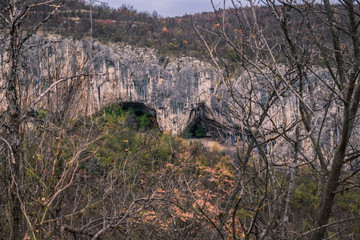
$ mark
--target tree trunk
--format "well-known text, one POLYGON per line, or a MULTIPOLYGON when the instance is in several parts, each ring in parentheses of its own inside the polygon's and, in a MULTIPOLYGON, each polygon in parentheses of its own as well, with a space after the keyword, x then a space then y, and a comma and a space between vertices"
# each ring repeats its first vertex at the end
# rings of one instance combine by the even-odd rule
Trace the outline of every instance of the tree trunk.
POLYGON ((340 176, 345 156, 346 148, 353 128, 351 123, 350 116, 350 111, 349 107, 345 107, 344 112, 343 128, 342 137, 341 141, 335 154, 332 165, 329 177, 327 182, 326 189, 323 196, 318 216, 316 227, 321 228, 318 230, 313 232, 311 236, 310 240, 321 240, 325 233, 327 227, 321 227, 327 224, 331 213, 334 200, 335 196, 335 192, 339 184, 338 180, 340 176))
POLYGON ((17 78, 17 72, 19 53, 19 34, 17 26, 13 23, 13 28, 10 33, 9 56, 9 74, 7 78, 7 84, 6 95, 9 115, 8 116, 7 123, 9 131, 11 149, 13 152, 15 162, 10 161, 11 171, 11 181, 10 185, 11 195, 11 201, 13 204, 11 208, 12 216, 12 235, 11 239, 17 240, 22 238, 21 227, 22 214, 20 198, 21 190, 19 188, 21 184, 20 167, 21 163, 20 144, 20 124, 21 110, 20 101, 18 97, 17 86, 18 83, 17 78))
POLYGON ((294 150, 294 157, 290 172, 290 180, 289 187, 286 200, 284 213, 283 222, 283 229, 282 236, 285 240, 286 239, 288 224, 289 223, 290 207, 291 199, 293 195, 295 188, 295 181, 297 169, 296 165, 297 165, 299 146, 299 126, 297 126, 295 132, 296 137, 295 141, 294 150))

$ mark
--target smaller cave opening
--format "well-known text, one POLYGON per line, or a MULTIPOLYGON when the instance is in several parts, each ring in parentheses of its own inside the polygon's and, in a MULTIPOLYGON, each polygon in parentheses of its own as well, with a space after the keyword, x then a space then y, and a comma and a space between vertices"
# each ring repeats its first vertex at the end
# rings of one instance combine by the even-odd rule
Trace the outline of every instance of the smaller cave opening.
POLYGON ((188 126, 185 130, 182 135, 185 138, 207 138, 211 137, 209 134, 209 130, 206 125, 201 119, 197 119, 196 121, 189 125, 188 126))
POLYGON ((197 108, 193 109, 190 115, 189 122, 186 127, 181 136, 185 138, 191 139, 192 138, 196 139, 209 138, 222 142, 225 136, 225 134, 222 127, 219 123, 212 119, 207 116, 207 112, 204 104, 200 104, 197 108))

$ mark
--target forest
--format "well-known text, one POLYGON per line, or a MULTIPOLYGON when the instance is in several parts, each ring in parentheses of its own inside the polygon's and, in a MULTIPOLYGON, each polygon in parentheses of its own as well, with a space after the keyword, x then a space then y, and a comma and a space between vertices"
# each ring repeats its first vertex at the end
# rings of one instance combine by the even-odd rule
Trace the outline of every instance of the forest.
MULTIPOLYGON (((224 11, 220 9, 216 12, 205 12, 192 15, 187 15, 180 17, 168 18, 163 18, 156 13, 140 12, 130 6, 125 5, 117 9, 112 8, 103 2, 102 4, 94 4, 92 8, 92 35, 95 39, 104 43, 117 43, 123 45, 129 44, 139 47, 155 48, 159 54, 163 54, 167 56, 193 56, 199 59, 209 61, 209 55, 193 26, 195 24, 209 30, 214 31, 215 36, 207 35, 207 40, 215 42, 217 34, 220 28, 224 27, 229 37, 234 38, 239 37, 243 31, 239 25, 237 16, 233 14, 231 9, 224 11), (221 17, 225 13, 226 17, 223 21, 221 17)), ((91 26, 90 15, 90 6, 88 1, 70 1, 57 12, 58 13, 41 26, 38 32, 57 34, 67 37, 72 37, 80 39, 89 39, 91 26)), ((266 6, 258 6, 256 9, 259 24, 265 29, 264 34, 275 43, 280 35, 279 29, 276 25, 276 20, 272 15, 271 11, 266 6)), ((34 10, 32 14, 25 23, 30 26, 45 17, 52 7, 45 5, 41 5, 34 10)), ((226 54, 228 50, 220 41, 218 49, 226 54)), ((248 13, 252 10, 250 7, 246 6, 242 9, 248 13)), ((231 60, 236 60, 237 55, 233 54, 228 57, 231 60)), ((325 31, 318 34, 329 34, 325 31)))
POLYGON ((0 239, 285 239, 360 239, 360 125, 359 120, 360 88, 360 10, 358 1, 251 1, 240 7, 241 1, 229 1, 230 9, 172 18, 163 18, 156 13, 138 12, 129 5, 114 9, 104 4, 90 6, 87 2, 80 0, 5 0, 0 2, 0 194, 0 239), (91 115, 90 85, 112 77, 94 70, 91 60, 94 41, 111 47, 128 45, 155 49, 158 58, 189 56, 208 62, 221 77, 210 91, 221 107, 212 113, 213 130, 238 138, 230 147, 218 139, 208 148, 200 140, 209 136, 206 126, 196 123, 181 134, 174 135, 160 128, 156 114, 141 103, 115 101, 91 115), (51 46, 68 37, 90 42, 89 55, 68 51, 66 57, 76 59, 73 66, 52 52, 51 46), (41 62, 41 69, 30 69, 34 61, 41 62), (32 58, 27 54, 35 49, 40 53, 32 58), (76 110, 80 104, 86 105, 81 113, 76 110))

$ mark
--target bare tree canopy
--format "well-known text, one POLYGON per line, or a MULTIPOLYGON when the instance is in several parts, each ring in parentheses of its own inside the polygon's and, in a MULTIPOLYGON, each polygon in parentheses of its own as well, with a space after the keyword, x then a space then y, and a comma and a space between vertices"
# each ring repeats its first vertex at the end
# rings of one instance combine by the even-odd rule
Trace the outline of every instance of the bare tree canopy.
MULTIPOLYGON (((301 1, 223 1, 233 6, 228 10, 217 11, 218 23, 213 29, 205 29, 193 23, 219 71, 223 73, 224 79, 219 85, 219 98, 228 99, 227 111, 236 121, 230 124, 236 129, 241 129, 240 134, 249 134, 251 138, 244 153, 239 154, 239 163, 237 183, 228 202, 223 219, 224 223, 230 214, 236 215, 236 211, 247 205, 244 201, 247 188, 246 175, 251 165, 257 164, 263 185, 265 189, 260 195, 255 197, 258 207, 249 223, 242 223, 246 238, 253 236, 257 239, 276 238, 292 239, 298 237, 311 235, 311 239, 322 239, 329 234, 328 227, 334 224, 353 220, 351 216, 346 219, 331 216, 336 195, 349 188, 357 187, 355 177, 359 170, 358 110, 360 97, 359 4, 353 1, 329 2, 301 1), (295 190, 296 174, 302 168, 306 168, 315 173, 317 186, 317 200, 316 211, 308 232, 300 236, 296 234, 299 229, 291 228, 289 217, 292 197, 295 190), (285 170, 284 167, 288 169, 289 179, 288 186, 278 186, 282 181, 276 172, 285 170), (227 24, 227 16, 237 16, 238 22, 236 26, 227 24), (268 23, 273 21, 266 18, 276 19, 277 24, 270 29, 268 23), (272 13, 264 18, 263 10, 272 13), (262 212, 262 207, 268 209, 268 213, 262 212), (284 204, 279 200, 286 196, 284 204), (278 235, 272 235, 278 231, 283 232, 278 235), (251 160, 255 155, 257 160, 251 160)), ((221 223, 217 228, 222 229, 221 223)))

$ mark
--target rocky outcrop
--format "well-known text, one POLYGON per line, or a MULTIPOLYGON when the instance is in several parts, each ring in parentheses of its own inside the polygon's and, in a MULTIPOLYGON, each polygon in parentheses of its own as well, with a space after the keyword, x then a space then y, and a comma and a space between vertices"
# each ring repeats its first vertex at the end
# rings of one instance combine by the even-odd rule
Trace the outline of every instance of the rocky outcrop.
POLYGON ((96 63, 94 71, 106 73, 104 77, 100 76, 95 78, 95 82, 90 86, 94 96, 99 96, 93 102, 95 109, 99 109, 107 104, 115 102, 133 102, 142 103, 156 111, 157 116, 157 120, 161 129, 176 134, 183 132, 187 125, 192 111, 200 105, 204 104, 210 108, 212 99, 210 90, 214 88, 217 80, 217 76, 211 66, 194 59, 186 57, 169 59, 165 57, 159 59, 152 50, 138 49, 128 46, 121 48, 109 48, 97 43, 94 47, 96 54, 94 61, 96 63))
MULTIPOLYGON (((111 103, 140 103, 156 112, 157 121, 161 130, 176 134, 182 134, 195 126, 202 125, 206 127, 206 136, 230 138, 232 143, 238 138, 237 134, 246 134, 240 123, 236 125, 236 119, 240 119, 245 109, 236 105, 243 104, 245 108, 250 106, 255 117, 249 121, 256 121, 262 110, 252 99, 263 104, 267 101, 268 80, 260 76, 254 76, 254 81, 247 75, 241 76, 229 86, 222 81, 221 77, 211 65, 189 57, 173 58, 165 56, 158 56, 154 50, 137 48, 130 46, 106 45, 96 42, 92 44, 88 41, 71 39, 47 38, 33 37, 26 46, 20 58, 18 75, 21 81, 23 104, 29 106, 53 83, 60 79, 66 79, 67 87, 53 87, 40 103, 36 105, 34 111, 43 108, 52 109, 55 105, 58 112, 64 109, 71 109, 70 118, 79 114, 92 115, 111 103), (227 130, 222 129, 228 122, 231 129, 227 130), (235 104, 234 98, 245 102, 235 104), (228 96, 231 90, 232 97, 228 96)), ((295 120, 296 97, 288 90, 288 94, 284 94, 281 101, 273 105, 267 116, 275 122, 266 121, 270 130, 274 123, 279 125, 289 123, 295 120)), ((319 84, 314 75, 309 73, 309 78, 313 80, 313 97, 308 97, 308 104, 322 102, 313 100, 326 93, 326 86, 319 84)), ((5 41, 2 46, 0 40, 0 67, 1 77, 5 78, 5 71, 7 67, 5 41)), ((4 97, 0 96, 0 112, 5 111, 7 104, 4 97)), ((327 72, 320 69, 316 74, 323 79, 328 79, 327 72)), ((312 119, 321 123, 323 106, 319 106, 319 119, 312 119)), ((5 81, 1 81, 1 89, 6 90, 5 81)), ((334 103, 329 112, 336 112, 336 107, 334 103)), ((5 91, 1 91, 0 95, 4 95, 5 91)), ((265 132, 268 126, 264 125, 265 132)))
MULTIPOLYGON (((190 57, 174 58, 157 55, 154 50, 136 48, 129 46, 105 45, 82 40, 34 37, 27 45, 20 58, 18 75, 20 80, 22 102, 25 107, 32 105, 47 88, 60 79, 65 79, 62 84, 51 89, 34 108, 35 113, 41 108, 68 113, 68 119, 81 115, 92 115, 111 103, 132 103, 143 104, 155 113, 160 129, 175 134, 185 134, 195 127, 201 132, 203 126, 207 132, 202 136, 226 140, 231 144, 244 137, 251 138, 241 123, 241 118, 245 119, 253 132, 269 137, 273 134, 272 130, 286 126, 293 132, 292 124, 295 123, 297 103, 295 95, 285 86, 280 99, 273 103, 261 127, 255 127, 268 100, 269 80, 271 76, 243 75, 235 81, 222 81, 221 77, 211 65, 190 57), (249 111, 252 115, 248 116, 249 111)), ((329 96, 328 87, 315 79, 321 77, 325 82, 329 77, 326 71, 319 69, 316 74, 308 74, 311 88, 305 100, 316 111, 311 119, 315 126, 325 126, 320 143, 333 142, 329 145, 329 152, 338 138, 335 123, 340 121, 341 112, 337 110, 337 102, 332 103, 328 111, 328 116, 324 113, 327 102, 322 100, 329 96), (322 124, 323 116, 327 116, 325 124, 322 124)), ((0 77, 4 80, 7 66, 6 41, 0 41, 0 77)), ((4 97, 5 81, 0 81, 0 112, 6 111, 7 105, 4 97)), ((278 151, 283 152, 287 149, 293 149, 277 141, 283 147, 278 151)), ((322 127, 314 127, 315 134, 322 127)))
MULTIPOLYGON (((92 114, 107 105, 113 103, 127 102, 142 103, 156 111, 157 121, 160 128, 173 134, 181 134, 191 122, 199 117, 194 115, 199 106, 203 109, 210 109, 214 103, 213 92, 219 77, 210 65, 189 57, 173 58, 157 56, 152 49, 140 49, 129 46, 120 47, 115 45, 106 46, 97 42, 92 44, 88 41, 81 41, 72 39, 44 38, 35 37, 31 40, 28 46, 37 45, 37 47, 27 49, 23 54, 21 62, 25 70, 21 74, 26 79, 32 79, 23 83, 26 87, 27 94, 35 97, 30 101, 35 101, 37 95, 54 81, 49 79, 59 79, 85 73, 88 77, 78 77, 84 80, 81 86, 77 88, 77 98, 73 99, 78 112, 86 112, 86 114, 92 114)), ((6 59, 5 49, 2 50, 1 59, 6 59)), ((1 69, 6 68, 6 61, 1 61, 1 69)), ((3 111, 6 103, 2 103, 3 111)))

